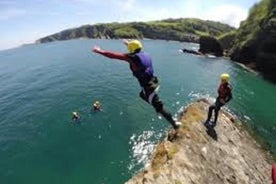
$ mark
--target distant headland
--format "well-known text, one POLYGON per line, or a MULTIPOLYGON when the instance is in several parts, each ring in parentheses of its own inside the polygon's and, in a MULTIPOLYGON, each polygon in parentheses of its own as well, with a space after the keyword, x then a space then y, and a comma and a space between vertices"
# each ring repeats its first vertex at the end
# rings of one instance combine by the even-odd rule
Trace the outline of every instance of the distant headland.
MULTIPOLYGON (((38 39, 35 43, 44 43, 63 40, 78 39, 84 38, 89 39, 97 38, 98 39, 111 39, 132 38, 143 39, 147 38, 151 39, 172 40, 186 42, 200 43, 200 40, 203 40, 204 44, 196 54, 205 53, 203 54, 209 53, 218 56, 224 55, 229 56, 231 60, 239 62, 250 68, 259 72, 265 78, 275 83, 276 83, 276 76, 275 72, 276 68, 276 0, 263 0, 254 5, 250 10, 247 19, 241 22, 240 27, 236 29, 226 24, 218 22, 193 18, 167 19, 163 20, 146 22, 112 23, 90 25, 86 25, 76 28, 69 29, 38 39)), ((188 51, 188 53, 192 53, 194 51, 188 51)), ((180 48, 185 50, 186 48, 180 48)))

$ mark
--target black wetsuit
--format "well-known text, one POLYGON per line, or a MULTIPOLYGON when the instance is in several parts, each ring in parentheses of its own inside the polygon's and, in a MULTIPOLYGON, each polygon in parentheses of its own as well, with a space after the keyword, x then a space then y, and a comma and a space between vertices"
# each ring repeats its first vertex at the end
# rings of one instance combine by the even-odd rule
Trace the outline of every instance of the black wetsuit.
POLYGON ((160 113, 164 118, 170 122, 172 126, 176 129, 179 127, 173 119, 171 114, 167 111, 166 111, 162 102, 159 98, 157 94, 157 89, 159 86, 158 80, 156 76, 154 76, 154 74, 151 57, 140 49, 138 49, 133 53, 127 53, 127 54, 108 51, 98 50, 97 53, 101 54, 107 57, 114 59, 118 59, 123 60, 128 62, 131 70, 133 74, 138 80, 139 83, 142 88, 140 95, 141 98, 150 104, 155 108, 156 112, 160 113))
POLYGON ((143 52, 137 52, 139 53, 129 54, 129 57, 131 57, 130 68, 132 71, 134 76, 137 78, 142 89, 140 93, 140 97, 145 101, 153 106, 156 112, 161 114, 166 120, 170 122, 172 126, 176 129, 178 127, 173 119, 171 114, 165 109, 163 103, 159 98, 158 94, 157 93, 159 86, 158 78, 157 77, 153 75, 153 69, 152 62, 150 57, 147 53, 143 52))

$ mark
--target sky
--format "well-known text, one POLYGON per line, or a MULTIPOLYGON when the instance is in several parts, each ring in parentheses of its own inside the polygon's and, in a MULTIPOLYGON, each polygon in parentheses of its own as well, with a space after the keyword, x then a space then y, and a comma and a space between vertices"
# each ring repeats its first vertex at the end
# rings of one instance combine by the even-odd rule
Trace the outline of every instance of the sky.
POLYGON ((98 23, 122 22, 143 21, 160 20, 170 18, 199 18, 205 20, 213 20, 228 24, 235 27, 239 26, 239 22, 247 18, 249 8, 261 0, 153 0, 66 0, 0 0, 0 50, 17 47, 23 44, 33 43, 38 39, 61 31, 66 29, 73 28, 88 24, 92 25, 98 23))

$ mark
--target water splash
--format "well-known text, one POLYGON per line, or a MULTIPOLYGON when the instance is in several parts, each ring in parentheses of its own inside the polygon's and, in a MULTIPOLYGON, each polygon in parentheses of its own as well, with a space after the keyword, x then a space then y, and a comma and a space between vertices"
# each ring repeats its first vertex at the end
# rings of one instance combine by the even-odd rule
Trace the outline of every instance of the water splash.
POLYGON ((203 94, 199 92, 193 91, 191 91, 188 95, 190 101, 194 101, 198 99, 206 99, 211 102, 214 102, 215 100, 215 98, 210 96, 209 94, 203 94))
POLYGON ((139 135, 133 134, 130 138, 129 144, 132 145, 131 149, 132 153, 131 157, 131 161, 128 167, 128 169, 130 172, 140 170, 136 168, 140 168, 146 166, 149 164, 150 158, 156 146, 157 142, 161 137, 162 135, 161 130, 160 133, 156 133, 155 131, 143 131, 141 135, 139 135))

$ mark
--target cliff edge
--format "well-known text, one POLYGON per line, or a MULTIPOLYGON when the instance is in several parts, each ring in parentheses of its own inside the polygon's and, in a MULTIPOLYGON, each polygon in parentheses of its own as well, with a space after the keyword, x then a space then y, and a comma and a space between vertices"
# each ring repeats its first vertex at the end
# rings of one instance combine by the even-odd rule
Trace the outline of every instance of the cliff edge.
POLYGON ((222 109, 220 113, 217 125, 213 131, 208 131, 203 124, 206 117, 209 105, 206 100, 201 100, 195 103, 190 104, 182 114, 180 119, 183 124, 180 128, 176 137, 171 131, 168 135, 166 139, 158 144, 148 167, 136 174, 133 178, 126 182, 126 184, 223 184, 254 184, 271 183, 271 158, 268 152, 264 151, 258 143, 251 137, 247 131, 243 130, 240 122, 233 116, 222 109))
MULTIPOLYGON (((256 4, 250 9, 249 14, 246 20, 242 22, 238 30, 236 30, 234 34, 233 32, 228 36, 233 39, 230 43, 229 41, 227 46, 232 47, 229 52, 230 56, 232 60, 240 62, 258 71, 267 79, 268 79, 276 84, 276 77, 275 73, 276 67, 276 6, 276 0, 263 0, 256 4)), ((224 41, 221 42, 226 42, 230 38, 224 37, 224 41)))

